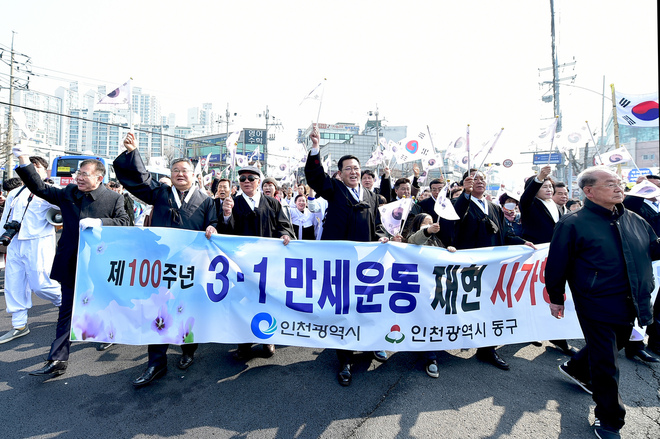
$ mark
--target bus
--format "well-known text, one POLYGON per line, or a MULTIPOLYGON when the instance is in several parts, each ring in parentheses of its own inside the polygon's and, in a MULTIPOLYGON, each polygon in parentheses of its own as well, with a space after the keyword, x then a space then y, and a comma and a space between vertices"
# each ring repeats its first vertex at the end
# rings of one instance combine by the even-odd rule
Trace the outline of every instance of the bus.
POLYGON ((170 169, 159 166, 147 165, 146 170, 150 173, 153 180, 158 181, 163 177, 171 178, 171 173, 170 169))
POLYGON ((103 180, 103 184, 107 183, 111 180, 115 178, 114 170, 111 163, 103 157, 88 155, 68 155, 56 157, 53 161, 50 176, 54 183, 55 186, 64 187, 71 183, 76 183, 73 176, 78 170, 82 161, 89 159, 95 159, 101 161, 107 169, 103 180))

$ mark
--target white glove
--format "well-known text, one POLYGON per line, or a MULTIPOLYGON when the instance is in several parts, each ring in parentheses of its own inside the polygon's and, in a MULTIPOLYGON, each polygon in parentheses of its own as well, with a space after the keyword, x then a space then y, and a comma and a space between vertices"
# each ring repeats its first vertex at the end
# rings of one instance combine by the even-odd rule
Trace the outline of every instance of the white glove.
POLYGON ((29 152, 26 147, 19 145, 15 145, 12 150, 13 155, 17 158, 21 156, 29 155, 29 152))
POLYGON ((311 213, 317 213, 321 211, 320 206, 317 200, 315 199, 309 200, 308 198, 308 207, 311 213))
POLYGON ((84 218, 80 220, 80 230, 84 230, 88 228, 94 228, 96 227, 101 228, 102 226, 102 220, 99 218, 84 218))

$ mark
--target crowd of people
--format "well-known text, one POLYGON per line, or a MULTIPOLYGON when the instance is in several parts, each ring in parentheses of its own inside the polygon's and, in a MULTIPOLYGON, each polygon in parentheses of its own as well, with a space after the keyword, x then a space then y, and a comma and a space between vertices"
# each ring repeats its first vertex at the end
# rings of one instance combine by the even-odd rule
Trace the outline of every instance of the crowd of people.
MULTIPOLYGON (((627 358, 660 363, 653 353, 660 355, 660 302, 651 307, 650 296, 654 288, 651 261, 660 258, 660 212, 657 199, 625 196, 620 177, 608 167, 593 167, 582 172, 577 180, 586 200, 571 199, 568 185, 551 178, 551 166, 544 166, 538 174, 528 177, 521 195, 503 189, 496 199, 487 193, 486 175, 478 169, 468 170, 460 182, 449 183, 443 178, 432 179, 427 187, 420 187, 420 169, 415 165, 413 178, 392 179, 388 166, 380 177, 370 170, 362 170, 358 157, 347 155, 338 159, 338 172, 331 177, 322 166, 319 150, 319 133, 314 130, 310 136, 312 146, 304 168, 305 183, 282 188, 273 177, 264 178, 258 166, 246 166, 238 170, 238 187, 226 178, 215 178, 208 189, 196 175, 190 159, 175 159, 171 164, 171 178, 155 181, 146 169, 131 133, 124 140, 125 151, 113 161, 118 181, 102 184, 106 168, 96 160, 83 160, 72 184, 60 189, 45 181, 48 162, 17 147, 13 151, 19 161, 18 178, 7 180, 1 224, 5 233, 1 239, 6 246, 5 290, 6 310, 12 317, 12 330, 0 337, 0 345, 27 335, 32 292, 59 307, 56 333, 46 363, 30 375, 55 376, 65 373, 68 365, 78 234, 88 227, 143 225, 203 231, 208 239, 215 234, 277 238, 286 246, 291 240, 336 240, 384 243, 394 241, 445 248, 449 251, 520 244, 534 248, 539 244, 550 243, 545 276, 552 316, 563 318, 565 284, 569 284, 587 346, 578 351, 563 340, 550 341, 570 359, 561 365, 559 371, 592 395, 596 403, 597 437, 616 437, 624 422, 625 410, 618 391, 618 351, 624 348, 627 358), (379 206, 405 198, 413 199, 411 210, 399 233, 390 234, 381 227, 379 206), (443 195, 450 199, 459 220, 447 220, 436 213, 436 200, 443 195), (55 226, 47 218, 48 210, 60 209, 63 234, 56 244, 55 226), (634 320, 648 327, 648 347, 632 330, 634 320), (148 213, 134 217, 136 200, 152 207, 148 213), (5 241, 14 224, 21 226, 5 241)), ((149 345, 146 369, 131 384, 140 388, 167 374, 167 345, 149 345)), ((339 384, 349 387, 353 378, 353 352, 337 349, 339 384)), ((239 344, 233 355, 238 361, 247 361, 255 355, 270 357, 275 353, 275 345, 264 344, 256 351, 252 343, 239 344)), ((477 349, 476 358, 505 371, 511 368, 492 345, 477 349)), ((197 344, 184 344, 177 366, 183 370, 193 365, 197 344)), ((426 373, 435 379, 440 375, 436 352, 425 352, 426 373)), ((389 353, 380 350, 372 353, 375 361, 387 362, 389 353)), ((643 177, 660 188, 660 177, 652 175, 643 177)), ((106 350, 113 345, 105 342, 96 349, 106 350)))

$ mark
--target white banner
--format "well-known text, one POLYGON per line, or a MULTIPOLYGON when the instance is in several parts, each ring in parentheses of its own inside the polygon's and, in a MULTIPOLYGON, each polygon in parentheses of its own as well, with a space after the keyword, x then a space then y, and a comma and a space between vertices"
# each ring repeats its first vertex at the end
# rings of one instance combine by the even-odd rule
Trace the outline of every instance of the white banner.
POLYGON ((81 232, 71 339, 132 344, 156 344, 264 342, 285 345, 370 351, 377 350, 404 351, 444 350, 508 344, 540 340, 580 338, 581 334, 570 297, 566 301, 566 318, 559 321, 550 315, 543 275, 548 245, 535 252, 525 245, 450 252, 440 248, 396 243, 364 243, 337 241, 292 241, 287 247, 278 239, 215 235, 209 240, 200 232, 163 228, 105 227, 81 232))

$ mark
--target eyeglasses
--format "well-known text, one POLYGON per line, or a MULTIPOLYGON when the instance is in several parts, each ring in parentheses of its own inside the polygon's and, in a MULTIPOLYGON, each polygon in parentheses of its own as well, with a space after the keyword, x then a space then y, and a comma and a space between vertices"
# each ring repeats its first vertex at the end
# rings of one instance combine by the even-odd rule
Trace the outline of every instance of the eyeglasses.
POLYGON ((250 181, 248 182, 253 182, 259 178, 258 176, 252 175, 244 176, 246 175, 242 175, 239 177, 239 181, 241 182, 250 181))
POLYGON ((621 189, 625 184, 625 183, 621 181, 617 183, 612 183, 600 185, 590 185, 593 187, 604 187, 612 190, 617 188, 621 189))
POLYGON ((75 178, 87 178, 94 177, 94 175, 85 172, 77 171, 74 175, 75 178))
POLYGON ((172 169, 172 174, 187 174, 191 173, 191 170, 185 169, 172 169))
POLYGON ((343 167, 341 171, 341 172, 348 171, 346 172, 351 172, 355 171, 356 172, 360 172, 361 168, 357 166, 355 167, 343 167))

